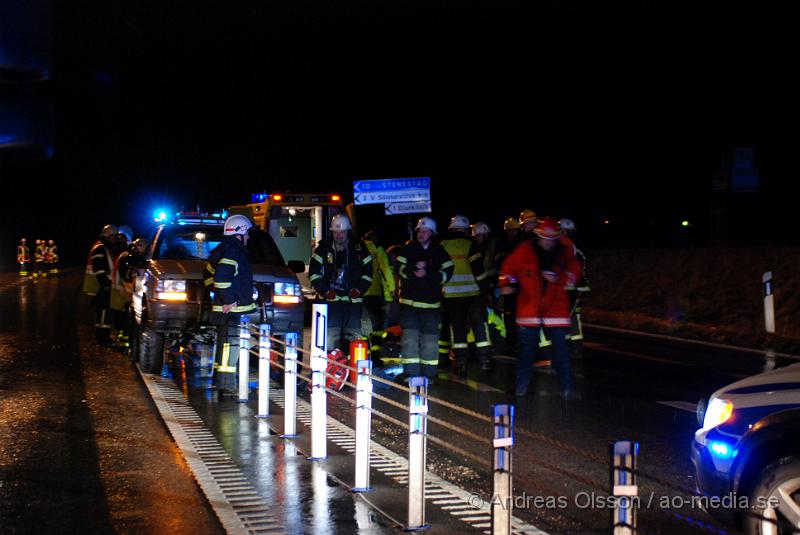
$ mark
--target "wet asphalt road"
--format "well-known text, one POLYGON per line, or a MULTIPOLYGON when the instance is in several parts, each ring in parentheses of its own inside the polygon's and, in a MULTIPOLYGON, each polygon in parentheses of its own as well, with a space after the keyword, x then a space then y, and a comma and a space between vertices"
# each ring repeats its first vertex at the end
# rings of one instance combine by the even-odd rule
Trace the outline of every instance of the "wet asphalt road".
POLYGON ((221 528, 150 401, 137 373, 125 357, 94 345, 92 320, 85 297, 80 292, 81 274, 72 270, 56 279, 19 281, 15 274, 0 274, 0 471, 0 533, 98 533, 223 533, 221 528))
MULTIPOLYGON (((90 314, 79 289, 80 275, 73 273, 56 280, 18 282, 15 276, 0 275, 0 507, 0 533, 217 533, 222 531, 150 402, 136 372, 122 355, 94 346, 90 314)), ((697 425, 691 406, 721 386, 763 369, 763 357, 589 330, 584 359, 573 362, 582 400, 566 403, 559 398, 557 377, 537 372, 527 398, 511 399, 506 392, 513 375, 513 359, 498 357, 494 374, 481 374, 473 363, 468 381, 455 381, 443 369, 430 394, 487 416, 493 403, 514 402, 517 412, 514 463, 514 495, 529 501, 514 514, 551 533, 595 533, 607 530, 610 512, 595 501, 608 493, 608 443, 617 439, 640 441, 640 472, 671 483, 672 489, 645 477, 639 481, 643 503, 652 495, 654 502, 639 514, 641 533, 725 533, 705 512, 691 507, 663 508, 662 497, 689 496, 678 491, 695 487, 687 449, 697 425)), ((233 401, 218 402, 198 392, 190 394, 199 412, 261 490, 272 491, 275 474, 266 472, 246 445, 255 443, 256 424, 242 426, 233 401)), ((428 468, 447 480, 484 497, 491 496, 491 471, 444 446, 429 443, 428 468)), ((341 488, 322 477, 326 497, 339 497, 331 510, 316 502, 308 486, 297 487, 299 526, 316 511, 327 511, 319 516, 354 518, 360 506, 343 498, 341 488)), ((373 417, 373 439, 405 457, 408 432, 395 425, 373 417)), ((431 402, 431 415, 490 439, 489 425, 431 402)), ((430 422, 429 434, 489 460, 488 447, 430 422)), ((352 405, 330 397, 329 414, 353 427, 352 405)), ((316 526, 325 532, 355 533, 359 522, 338 523, 330 521, 316 526)), ((374 407, 404 422, 407 414, 376 399, 374 407)), ((312 485, 318 475, 300 459, 297 468, 312 485)), ((407 392, 379 390, 381 394, 407 404, 407 392)), ((368 525, 381 533, 387 527, 380 519, 368 525)), ((276 445, 272 449, 285 458, 287 445, 276 445)))

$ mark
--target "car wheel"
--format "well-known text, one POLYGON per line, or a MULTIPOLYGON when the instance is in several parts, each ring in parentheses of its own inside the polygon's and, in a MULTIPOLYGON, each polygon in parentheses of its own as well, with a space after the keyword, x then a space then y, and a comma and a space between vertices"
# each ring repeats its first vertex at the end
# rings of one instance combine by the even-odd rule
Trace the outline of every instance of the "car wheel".
POLYGON ((163 335, 145 327, 141 329, 138 345, 139 345, 139 364, 141 369, 144 373, 157 374, 161 372, 164 360, 164 340, 163 335))
POLYGON ((800 530, 800 459, 789 457, 770 465, 761 472, 749 496, 750 509, 753 514, 746 515, 744 519, 745 533, 749 535, 778 535, 796 533, 800 530))

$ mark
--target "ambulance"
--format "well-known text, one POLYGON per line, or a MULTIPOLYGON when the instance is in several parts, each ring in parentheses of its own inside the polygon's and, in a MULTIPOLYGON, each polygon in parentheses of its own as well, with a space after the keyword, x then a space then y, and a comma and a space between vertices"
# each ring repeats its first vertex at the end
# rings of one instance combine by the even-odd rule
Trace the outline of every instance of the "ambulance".
POLYGON ((232 214, 243 214, 250 218, 255 226, 269 232, 286 261, 299 260, 305 264, 305 271, 297 273, 304 295, 308 299, 313 299, 314 292, 309 281, 308 266, 311 255, 319 242, 330 235, 330 222, 332 217, 341 213, 347 214, 355 226, 352 204, 346 206, 341 195, 334 193, 262 193, 252 194, 250 204, 229 207, 228 212, 232 214))

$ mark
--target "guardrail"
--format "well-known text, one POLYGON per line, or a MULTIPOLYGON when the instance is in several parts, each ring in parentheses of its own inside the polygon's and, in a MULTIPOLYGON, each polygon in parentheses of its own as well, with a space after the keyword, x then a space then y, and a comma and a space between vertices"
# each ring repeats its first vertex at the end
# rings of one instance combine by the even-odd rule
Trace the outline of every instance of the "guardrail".
MULTIPOLYGON (((250 326, 243 322, 240 329, 239 390, 238 401, 249 402, 249 354, 258 356, 258 417, 269 417, 269 387, 271 366, 284 371, 284 439, 297 436, 297 380, 311 384, 311 461, 318 461, 327 457, 327 395, 353 405, 356 436, 355 461, 352 492, 370 491, 370 450, 372 416, 380 418, 406 430, 408 434, 408 490, 406 530, 412 531, 427 528, 425 513, 425 476, 428 440, 491 471, 493 477, 491 511, 493 534, 511 534, 514 508, 512 459, 517 437, 528 438, 531 444, 542 444, 576 456, 609 470, 609 481, 603 482, 535 457, 526 461, 592 488, 612 504, 610 518, 602 522, 605 531, 618 535, 647 534, 638 524, 640 510, 639 487, 641 478, 688 496, 700 496, 693 491, 641 471, 637 465, 639 443, 628 440, 614 441, 607 456, 586 450, 537 432, 514 428, 515 407, 511 404, 493 405, 489 416, 429 395, 427 378, 411 376, 408 387, 374 375, 371 360, 362 360, 354 367, 329 359, 325 350, 327 339, 327 304, 313 304, 311 352, 297 347, 298 333, 288 333, 283 340, 273 336, 269 325, 250 326), (485 436, 429 414, 431 405, 438 405, 488 425, 485 436), (427 423, 433 423, 487 449, 487 455, 481 455, 430 434, 427 423), (342 380, 327 371, 329 362, 354 373, 355 383, 343 379, 343 384, 354 389, 355 399, 326 386, 326 379, 342 380), (373 391, 376 382, 409 394, 407 405, 373 391), (376 401, 408 413, 408 424, 372 406, 376 401), (284 362, 271 362, 270 353, 276 352, 284 362), (308 355, 309 364, 298 358, 299 354, 308 355), (257 336, 257 344, 253 344, 251 336, 257 336), (276 345, 284 347, 282 352, 276 349, 276 345)), ((689 515, 655 509, 686 525, 722 535, 728 535, 724 529, 689 515)), ((589 523, 561 510, 558 515, 566 522, 588 531, 596 530, 597 523, 589 523)), ((556 497, 561 493, 537 481, 536 487, 556 497)), ((752 511, 740 511, 745 515, 771 521, 752 511)))

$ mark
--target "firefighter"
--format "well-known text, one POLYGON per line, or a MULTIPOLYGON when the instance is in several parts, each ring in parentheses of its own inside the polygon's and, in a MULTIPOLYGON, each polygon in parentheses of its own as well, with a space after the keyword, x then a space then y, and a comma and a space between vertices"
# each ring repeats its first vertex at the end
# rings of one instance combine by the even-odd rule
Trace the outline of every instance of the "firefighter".
POLYGON ((403 378, 422 375, 432 381, 435 377, 439 360, 437 346, 441 326, 442 286, 453 277, 454 263, 442 245, 432 243, 432 238, 437 232, 436 222, 431 217, 422 217, 415 226, 415 240, 403 246, 398 255, 395 267, 399 278, 400 321, 402 328, 402 352, 403 378))
POLYGON ((364 242, 351 235, 352 226, 348 216, 339 213, 332 218, 331 225, 332 237, 323 239, 315 249, 309 263, 309 280, 321 300, 328 304, 328 335, 326 351, 337 348, 348 354, 349 350, 348 342, 360 339, 362 335, 361 328, 362 305, 365 294, 373 282, 373 258, 364 242))
POLYGON ((112 345, 111 331, 112 327, 111 322, 110 304, 111 290, 111 275, 113 267, 113 249, 118 231, 115 226, 110 224, 104 226, 98 240, 91 248, 88 256, 84 282, 83 291, 92 297, 91 304, 95 311, 95 333, 98 344, 102 346, 108 346, 112 345))
POLYGON ((588 277, 586 255, 579 249, 575 240, 575 235, 578 230, 572 220, 564 217, 559 223, 564 235, 563 239, 567 245, 572 247, 577 260, 581 266, 581 272, 579 277, 577 283, 568 285, 567 290, 570 299, 571 313, 571 329, 569 337, 571 344, 572 354, 573 358, 581 358, 583 353, 582 304, 583 299, 591 290, 588 277))
POLYGON ((541 332, 545 332, 552 342, 554 366, 560 378, 562 397, 567 400, 580 397, 574 388, 567 337, 570 325, 568 296, 565 287, 576 281, 580 271, 580 266, 572 251, 561 239, 562 235, 560 227, 554 219, 548 217, 541 220, 535 227, 533 240, 525 240, 508 256, 501 267, 500 286, 518 287, 516 324, 519 328, 521 347, 516 373, 516 396, 526 395, 532 375, 533 360, 538 352, 541 332))
POLYGON ((364 296, 364 307, 368 315, 371 325, 369 332, 381 330, 386 327, 385 321, 388 305, 393 301, 396 291, 394 273, 386 252, 380 244, 378 234, 374 231, 369 231, 364 238, 364 242, 372 258, 372 282, 364 296))
POLYGON ((251 221, 243 215, 232 215, 226 219, 223 229, 223 241, 210 252, 206 270, 213 278, 212 322, 217 326, 217 346, 215 383, 222 394, 232 394, 236 392, 236 376, 239 352, 239 326, 242 316, 255 312, 257 307, 253 300, 253 277, 247 244, 249 240, 249 231, 253 226, 251 221))
POLYGON ((133 281, 136 269, 141 269, 145 267, 145 253, 147 241, 139 237, 131 243, 127 250, 122 252, 114 260, 111 278, 111 285, 110 308, 114 317, 113 323, 116 331, 116 339, 115 348, 125 353, 129 350, 130 330, 130 312, 129 308, 132 301, 133 287, 133 281))
POLYGON ((47 246, 45 240, 37 239, 34 254, 34 258, 35 264, 33 276, 34 278, 38 277, 47 278, 46 259, 46 254, 47 246))
POLYGON ((490 227, 485 222, 476 222, 472 227, 472 237, 476 244, 482 256, 484 272, 487 275, 488 287, 489 306, 494 306, 494 291, 498 272, 496 263, 498 252, 498 240, 492 236, 490 227))
MULTIPOLYGON (((498 302, 498 309, 502 311, 504 321, 506 329, 506 348, 509 356, 516 356, 520 349, 517 335, 518 333, 515 321, 517 293, 511 292, 511 287, 499 288, 500 296, 498 302)), ((526 209, 520 213, 519 217, 509 217, 504 222, 504 238, 499 245, 497 264, 498 268, 504 260, 520 243, 526 236, 522 231, 523 222, 530 224, 531 218, 536 219, 534 210, 526 209)))
POLYGON ((19 276, 28 276, 30 272, 30 254, 29 249, 26 244, 26 239, 21 237, 20 242, 17 248, 17 253, 16 257, 19 268, 19 276))
POLYGON ((448 228, 450 232, 441 242, 454 264, 453 277, 444 285, 444 303, 450 326, 450 339, 456 365, 456 373, 461 376, 465 376, 468 351, 467 333, 469 327, 474 332, 477 353, 482 371, 490 371, 492 350, 486 314, 485 304, 488 287, 488 277, 484 270, 482 256, 476 243, 469 239, 468 232, 470 226, 467 218, 461 215, 457 215, 452 218, 448 228))
POLYGON ((45 256, 48 267, 48 274, 54 276, 58 274, 58 264, 59 262, 58 247, 55 245, 54 240, 50 239, 47 244, 46 252, 45 256))

